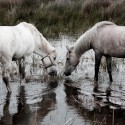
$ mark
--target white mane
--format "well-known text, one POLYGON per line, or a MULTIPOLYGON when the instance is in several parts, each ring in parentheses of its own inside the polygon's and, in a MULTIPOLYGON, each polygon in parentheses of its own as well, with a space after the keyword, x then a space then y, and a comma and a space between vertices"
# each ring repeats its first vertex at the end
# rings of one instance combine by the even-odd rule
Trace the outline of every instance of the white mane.
POLYGON ((39 35, 40 36, 36 38, 40 38, 40 39, 42 42, 42 47, 41 45, 43 53, 48 53, 48 54, 52 52, 53 51, 55 51, 55 48, 51 46, 49 42, 44 38, 46 37, 43 37, 43 36, 34 25, 29 23, 23 22, 22 22, 19 24, 17 25, 22 25, 27 28, 29 29, 32 34, 32 35, 37 36, 39 35))

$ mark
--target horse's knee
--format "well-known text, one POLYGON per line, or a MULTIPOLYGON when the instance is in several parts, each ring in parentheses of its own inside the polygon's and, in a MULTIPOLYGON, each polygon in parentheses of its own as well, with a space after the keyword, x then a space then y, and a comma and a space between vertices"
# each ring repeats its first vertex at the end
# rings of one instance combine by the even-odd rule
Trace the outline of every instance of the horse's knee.
POLYGON ((23 66, 22 70, 22 74, 21 72, 22 78, 23 80, 25 77, 25 68, 23 66))
POLYGON ((5 76, 3 76, 3 80, 6 85, 7 86, 9 82, 9 78, 5 76))
POLYGON ((98 76, 94 76, 94 82, 98 82, 98 76))
POLYGON ((23 67, 21 67, 21 68, 20 72, 21 70, 20 75, 23 80, 25 77, 25 68, 23 67))
POLYGON ((110 82, 113 82, 113 79, 111 74, 109 74, 110 82))
POLYGON ((19 72, 21 76, 22 79, 26 78, 25 77, 25 63, 23 58, 19 60, 19 72))
POLYGON ((4 69, 2 73, 3 78, 7 78, 8 77, 9 79, 10 74, 9 69, 4 69))

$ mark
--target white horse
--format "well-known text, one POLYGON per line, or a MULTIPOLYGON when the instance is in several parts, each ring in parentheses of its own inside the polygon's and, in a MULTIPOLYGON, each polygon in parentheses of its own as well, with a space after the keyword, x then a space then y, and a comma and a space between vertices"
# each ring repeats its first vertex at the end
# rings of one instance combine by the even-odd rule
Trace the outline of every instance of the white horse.
POLYGON ((37 29, 35 26, 29 23, 23 22, 21 22, 21 23, 15 26, 0 26, 0 61, 2 64, 3 70, 2 74, 3 80, 5 83, 8 91, 11 91, 9 83, 11 71, 11 62, 14 61, 19 60, 19 71, 21 74, 23 80, 25 77, 25 62, 28 57, 33 53, 37 54, 43 58, 42 60, 44 64, 44 68, 46 68, 48 73, 51 75, 52 75, 57 73, 56 68, 56 62, 55 64, 57 54, 56 53, 56 49, 49 44, 49 43, 37 29), (46 55, 48 55, 44 58, 42 57, 46 55))
POLYGON ((94 76, 95 81, 98 81, 98 76, 99 68, 102 56, 104 56, 106 57, 107 67, 109 75, 110 80, 111 82, 113 81, 112 77, 111 62, 111 57, 124 58, 125 56, 125 26, 118 26, 112 22, 104 21, 103 21, 96 24, 90 29, 83 34, 76 42, 73 47, 72 47, 69 49, 68 50, 66 57, 65 69, 64 74, 68 76, 68 75, 72 75, 71 74, 78 64, 81 56, 84 53, 88 50, 93 49, 95 53, 95 78, 94 76))

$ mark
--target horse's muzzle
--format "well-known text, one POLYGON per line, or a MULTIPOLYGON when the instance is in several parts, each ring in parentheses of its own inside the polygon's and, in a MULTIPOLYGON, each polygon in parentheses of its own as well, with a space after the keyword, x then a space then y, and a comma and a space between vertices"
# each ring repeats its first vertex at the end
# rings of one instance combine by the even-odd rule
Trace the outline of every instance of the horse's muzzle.
POLYGON ((71 75, 71 72, 64 72, 64 75, 68 76, 71 75))
POLYGON ((48 75, 53 76, 57 76, 57 72, 58 71, 54 70, 48 73, 50 74, 48 75))

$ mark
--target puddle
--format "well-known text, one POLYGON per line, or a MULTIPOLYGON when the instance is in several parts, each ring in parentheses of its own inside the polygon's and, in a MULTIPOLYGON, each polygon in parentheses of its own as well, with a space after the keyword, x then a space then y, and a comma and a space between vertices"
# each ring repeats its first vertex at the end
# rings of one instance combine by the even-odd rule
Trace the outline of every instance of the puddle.
MULTIPOLYGON (((59 55, 57 60, 58 64, 58 74, 59 74, 58 78, 53 79, 44 77, 42 75, 42 70, 39 65, 35 65, 30 68, 30 76, 27 81, 24 85, 20 86, 20 82, 19 77, 16 76, 11 82, 12 93, 7 93, 5 86, 0 78, 0 125, 79 125, 97 125, 95 124, 102 125, 124 125, 125 121, 125 77, 125 68, 123 59, 113 59, 113 77, 114 81, 111 85, 109 82, 109 78, 107 72, 106 73, 105 59, 102 60, 99 77, 99 82, 98 86, 95 86, 93 81, 94 73, 94 54, 92 50, 85 53, 82 57, 79 65, 72 75, 68 77, 63 77, 63 68, 65 61, 66 47, 67 45, 72 46, 78 37, 76 36, 60 36, 60 38, 54 39, 49 39, 52 45, 56 47, 59 55)), ((33 56, 38 59, 37 55, 33 56)))

